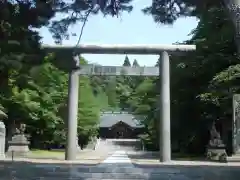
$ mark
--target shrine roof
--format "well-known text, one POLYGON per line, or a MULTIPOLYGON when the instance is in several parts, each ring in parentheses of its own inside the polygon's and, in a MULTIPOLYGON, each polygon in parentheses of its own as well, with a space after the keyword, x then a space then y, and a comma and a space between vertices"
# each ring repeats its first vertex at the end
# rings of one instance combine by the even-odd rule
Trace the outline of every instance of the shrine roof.
POLYGON ((119 122, 122 122, 127 124, 133 128, 139 128, 144 127, 140 124, 140 120, 137 120, 132 114, 124 113, 103 113, 100 118, 100 127, 111 127, 119 122))

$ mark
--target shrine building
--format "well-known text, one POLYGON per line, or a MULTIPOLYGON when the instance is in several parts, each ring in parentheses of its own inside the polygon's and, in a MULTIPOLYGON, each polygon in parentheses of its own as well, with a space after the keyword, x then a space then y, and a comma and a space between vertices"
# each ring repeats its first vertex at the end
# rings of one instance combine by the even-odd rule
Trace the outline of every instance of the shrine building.
POLYGON ((101 115, 100 119, 99 130, 99 137, 103 139, 138 139, 138 135, 142 134, 143 132, 143 127, 140 123, 140 120, 136 119, 133 115, 126 112, 103 112, 101 115))

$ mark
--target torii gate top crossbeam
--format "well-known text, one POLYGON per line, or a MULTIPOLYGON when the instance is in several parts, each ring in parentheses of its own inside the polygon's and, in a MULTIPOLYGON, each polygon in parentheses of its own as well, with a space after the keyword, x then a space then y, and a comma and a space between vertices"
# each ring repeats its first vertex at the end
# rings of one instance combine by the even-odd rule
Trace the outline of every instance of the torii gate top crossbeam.
POLYGON ((171 52, 178 52, 182 51, 184 52, 191 51, 195 51, 197 46, 193 45, 147 45, 149 44, 141 45, 118 45, 114 44, 110 45, 111 44, 105 45, 98 45, 82 44, 76 47, 72 46, 45 46, 44 44, 43 48, 47 50, 48 49, 51 51, 60 50, 65 51, 63 50, 69 51, 73 51, 73 49, 75 53, 84 54, 133 54, 158 55, 162 52, 164 51, 171 52))

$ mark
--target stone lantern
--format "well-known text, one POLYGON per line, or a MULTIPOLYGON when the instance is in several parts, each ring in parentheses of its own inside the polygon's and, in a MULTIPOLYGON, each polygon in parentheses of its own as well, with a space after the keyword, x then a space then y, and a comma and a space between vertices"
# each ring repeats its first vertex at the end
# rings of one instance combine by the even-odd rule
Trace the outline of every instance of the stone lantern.
POLYGON ((9 145, 8 150, 8 154, 11 154, 13 158, 14 155, 15 156, 22 157, 26 156, 29 151, 29 144, 30 144, 28 140, 27 139, 26 135, 24 134, 26 127, 26 125, 24 124, 20 124, 19 128, 16 128, 16 130, 15 134, 12 138, 12 140, 8 142, 9 145))

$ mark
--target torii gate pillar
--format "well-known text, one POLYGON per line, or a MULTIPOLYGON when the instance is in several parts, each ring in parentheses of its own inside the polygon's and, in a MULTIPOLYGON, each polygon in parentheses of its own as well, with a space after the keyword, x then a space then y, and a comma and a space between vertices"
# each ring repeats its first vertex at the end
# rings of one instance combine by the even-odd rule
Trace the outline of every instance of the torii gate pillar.
POLYGON ((159 68, 160 80, 160 116, 159 131, 160 135, 159 139, 160 161, 163 162, 167 162, 171 161, 171 140, 170 111, 170 73, 169 60, 169 56, 167 52, 163 51, 160 56, 159 68))
POLYGON ((69 74, 68 89, 68 110, 67 129, 67 136, 65 156, 65 160, 75 160, 77 155, 78 145, 78 143, 76 141, 77 136, 78 118, 78 110, 79 82, 79 75, 78 71, 79 65, 79 57, 77 56, 73 58, 76 64, 74 69, 70 70, 69 74))

